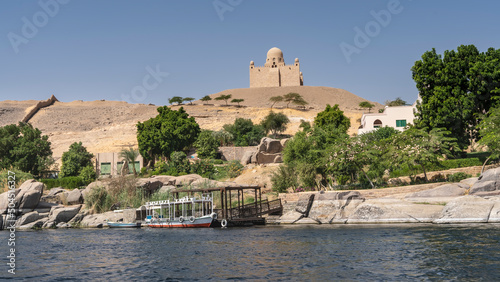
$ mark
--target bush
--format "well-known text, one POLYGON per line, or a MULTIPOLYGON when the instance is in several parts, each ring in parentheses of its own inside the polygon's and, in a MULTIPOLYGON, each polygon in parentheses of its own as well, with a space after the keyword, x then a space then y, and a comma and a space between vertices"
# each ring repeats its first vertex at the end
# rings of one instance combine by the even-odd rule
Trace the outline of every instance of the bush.
POLYGON ((459 182, 464 179, 466 179, 472 177, 472 175, 461 172, 460 172, 448 175, 447 176, 447 181, 450 182, 459 182))
POLYGON ((466 158, 464 159, 452 159, 441 161, 440 164, 444 169, 451 169, 463 167, 477 166, 481 166, 482 162, 477 158, 466 158))
POLYGON ((111 205, 111 198, 109 194, 105 188, 100 186, 98 187, 94 187, 90 192, 85 195, 84 200, 85 204, 87 208, 88 209, 93 212, 101 213, 105 212, 109 210, 111 205))
POLYGON ((277 171, 272 173, 271 180, 272 186, 272 190, 279 193, 286 193, 290 186, 295 192, 298 187, 298 181, 296 171, 292 166, 286 165, 280 165, 277 171))
POLYGON ((216 172, 216 170, 213 164, 208 160, 202 160, 196 160, 192 165, 191 163, 190 172, 193 173, 200 175, 203 177, 213 179, 216 172))
POLYGON ((85 166, 81 171, 79 176, 82 178, 86 185, 87 185, 94 181, 97 177, 97 176, 96 172, 92 166, 85 166))
POLYGON ((234 161, 230 161, 226 167, 227 175, 230 178, 234 178, 240 175, 242 172, 244 166, 237 160, 232 160, 234 161))
POLYGON ((219 159, 214 159, 210 161, 215 165, 221 165, 225 162, 223 160, 219 159))
POLYGON ((68 176, 70 177, 66 177, 55 179, 40 179, 40 183, 41 182, 45 184, 47 189, 50 189, 56 187, 62 187, 66 189, 71 189, 78 188, 81 186, 85 186, 86 184, 83 178, 79 176, 68 176))

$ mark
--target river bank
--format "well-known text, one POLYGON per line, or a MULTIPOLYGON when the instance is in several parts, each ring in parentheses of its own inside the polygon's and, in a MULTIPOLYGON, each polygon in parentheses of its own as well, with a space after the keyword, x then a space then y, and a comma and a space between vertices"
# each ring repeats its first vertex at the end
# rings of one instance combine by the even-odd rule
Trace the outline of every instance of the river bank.
MULTIPOLYGON (((494 168, 484 172, 479 178, 469 178, 456 183, 436 183, 380 189, 341 191, 329 191, 279 194, 283 207, 282 216, 269 216, 266 222, 270 224, 368 224, 391 223, 433 223, 438 224, 461 223, 500 223, 500 168, 494 168)), ((83 194, 87 191, 54 189, 42 197, 44 185, 34 180, 28 180, 17 189, 0 194, 0 224, 4 229, 12 225, 19 229, 60 228, 99 228, 107 226, 107 221, 133 222, 140 219, 138 209, 127 209, 120 213, 112 211, 93 215, 83 204, 83 194), (65 200, 69 205, 47 201, 60 194, 65 200)), ((163 176, 151 181, 142 181, 148 186, 161 187, 163 182, 171 184, 178 180, 202 182, 202 178, 190 175, 177 179, 163 176)), ((86 190, 98 185, 94 182, 86 190)))

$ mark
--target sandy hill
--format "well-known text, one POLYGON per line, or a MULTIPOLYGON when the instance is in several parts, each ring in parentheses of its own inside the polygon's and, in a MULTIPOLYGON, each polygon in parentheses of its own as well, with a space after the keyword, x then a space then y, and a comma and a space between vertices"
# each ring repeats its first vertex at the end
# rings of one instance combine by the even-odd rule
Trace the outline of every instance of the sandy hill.
MULTIPOLYGON (((291 86, 287 87, 272 87, 250 88, 231 89, 210 95, 211 99, 217 97, 223 94, 226 95, 231 94, 233 99, 242 99, 246 100, 240 104, 252 107, 270 107, 272 103, 268 101, 270 97, 284 95, 291 92, 299 93, 309 104, 305 107, 317 110, 324 110, 326 104, 334 105, 339 103, 339 107, 344 111, 349 112, 360 112, 359 103, 367 100, 360 97, 348 91, 342 89, 336 88, 317 86, 291 86)), ((383 107, 380 103, 372 102, 375 106, 374 112, 383 107)), ((282 103, 278 103, 274 106, 283 107, 287 104, 283 102, 282 103)), ((217 103, 226 103, 223 101, 214 101, 217 103)))
MULTIPOLYGON (((157 115, 156 106, 104 100, 102 101, 90 101, 56 102, 52 105, 41 109, 31 118, 30 123, 49 136, 56 159, 61 157, 63 152, 68 150, 71 143, 80 141, 93 153, 119 151, 125 147, 137 146, 136 133, 136 122, 144 121, 157 115)), ((359 125, 359 120, 363 111, 356 105, 365 100, 345 90, 325 87, 302 86, 298 87, 235 89, 228 90, 210 95, 213 99, 221 94, 232 94, 232 98, 240 98, 245 100, 242 107, 230 106, 225 106, 224 101, 213 101, 205 106, 201 101, 197 101, 192 105, 183 105, 187 112, 194 117, 202 129, 220 130, 224 124, 233 123, 236 118, 241 117, 252 119, 254 123, 258 123, 268 114, 270 109, 269 97, 294 92, 300 93, 309 104, 309 110, 299 110, 292 108, 284 108, 285 104, 281 103, 275 106, 275 111, 282 112, 288 116, 291 122, 285 134, 294 134, 299 128, 300 120, 313 121, 316 114, 324 109, 327 103, 333 105, 337 103, 351 120, 351 125, 350 133, 355 133, 359 125)), ((38 101, 0 101, 0 126, 19 122, 38 101)), ((377 109, 382 108, 381 104, 375 103, 377 109)), ((174 110, 181 106, 172 106, 174 110)))

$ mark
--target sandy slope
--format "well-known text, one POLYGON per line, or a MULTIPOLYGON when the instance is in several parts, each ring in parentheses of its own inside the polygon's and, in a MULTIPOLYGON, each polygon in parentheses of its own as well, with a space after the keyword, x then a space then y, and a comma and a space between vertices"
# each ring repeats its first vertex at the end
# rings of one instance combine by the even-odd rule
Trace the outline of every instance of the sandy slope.
MULTIPOLYGON (((70 143, 81 141, 91 153, 118 151, 125 147, 137 146, 136 133, 136 124, 140 121, 144 121, 157 115, 156 106, 113 101, 75 101, 67 103, 57 102, 51 106, 42 109, 29 121, 36 127, 49 136, 55 157, 59 158, 63 152, 68 150, 70 143)), ((324 109, 327 103, 332 104, 339 104, 340 107, 351 120, 351 134, 356 132, 359 125, 359 120, 363 111, 356 105, 365 100, 347 91, 340 89, 325 87, 302 86, 296 87, 238 89, 227 90, 210 95, 214 98, 222 94, 232 94, 232 98, 240 98, 245 100, 242 107, 228 106, 222 101, 212 101, 207 106, 196 100, 193 105, 184 105, 185 110, 194 117, 202 129, 220 130, 224 124, 231 123, 238 117, 251 118, 254 123, 258 123, 269 113, 270 107, 269 97, 294 92, 301 94, 309 103, 307 110, 287 109, 284 103, 277 104, 274 110, 286 114, 292 122, 285 133, 292 134, 299 130, 300 120, 313 121, 316 114, 324 109)), ((16 123, 23 118, 27 110, 38 101, 0 101, 0 126, 16 123)), ((382 108, 381 104, 375 103, 377 109, 382 108)), ((173 106, 177 110, 180 106, 173 106)))

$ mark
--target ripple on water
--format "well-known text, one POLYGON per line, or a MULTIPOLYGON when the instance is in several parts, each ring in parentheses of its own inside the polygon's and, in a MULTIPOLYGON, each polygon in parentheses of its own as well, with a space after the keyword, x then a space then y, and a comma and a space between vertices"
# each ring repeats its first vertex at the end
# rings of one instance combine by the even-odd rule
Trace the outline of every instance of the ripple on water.
POLYGON ((339 225, 317 226, 277 226, 218 229, 182 229, 168 230, 143 228, 131 230, 109 229, 53 230, 33 232, 18 232, 17 267, 17 277, 41 281, 88 280, 162 280, 179 281, 214 280, 381 280, 390 281, 413 280, 483 280, 492 281, 500 278, 500 226, 486 225, 447 226, 425 225, 365 225, 353 226, 339 225))

